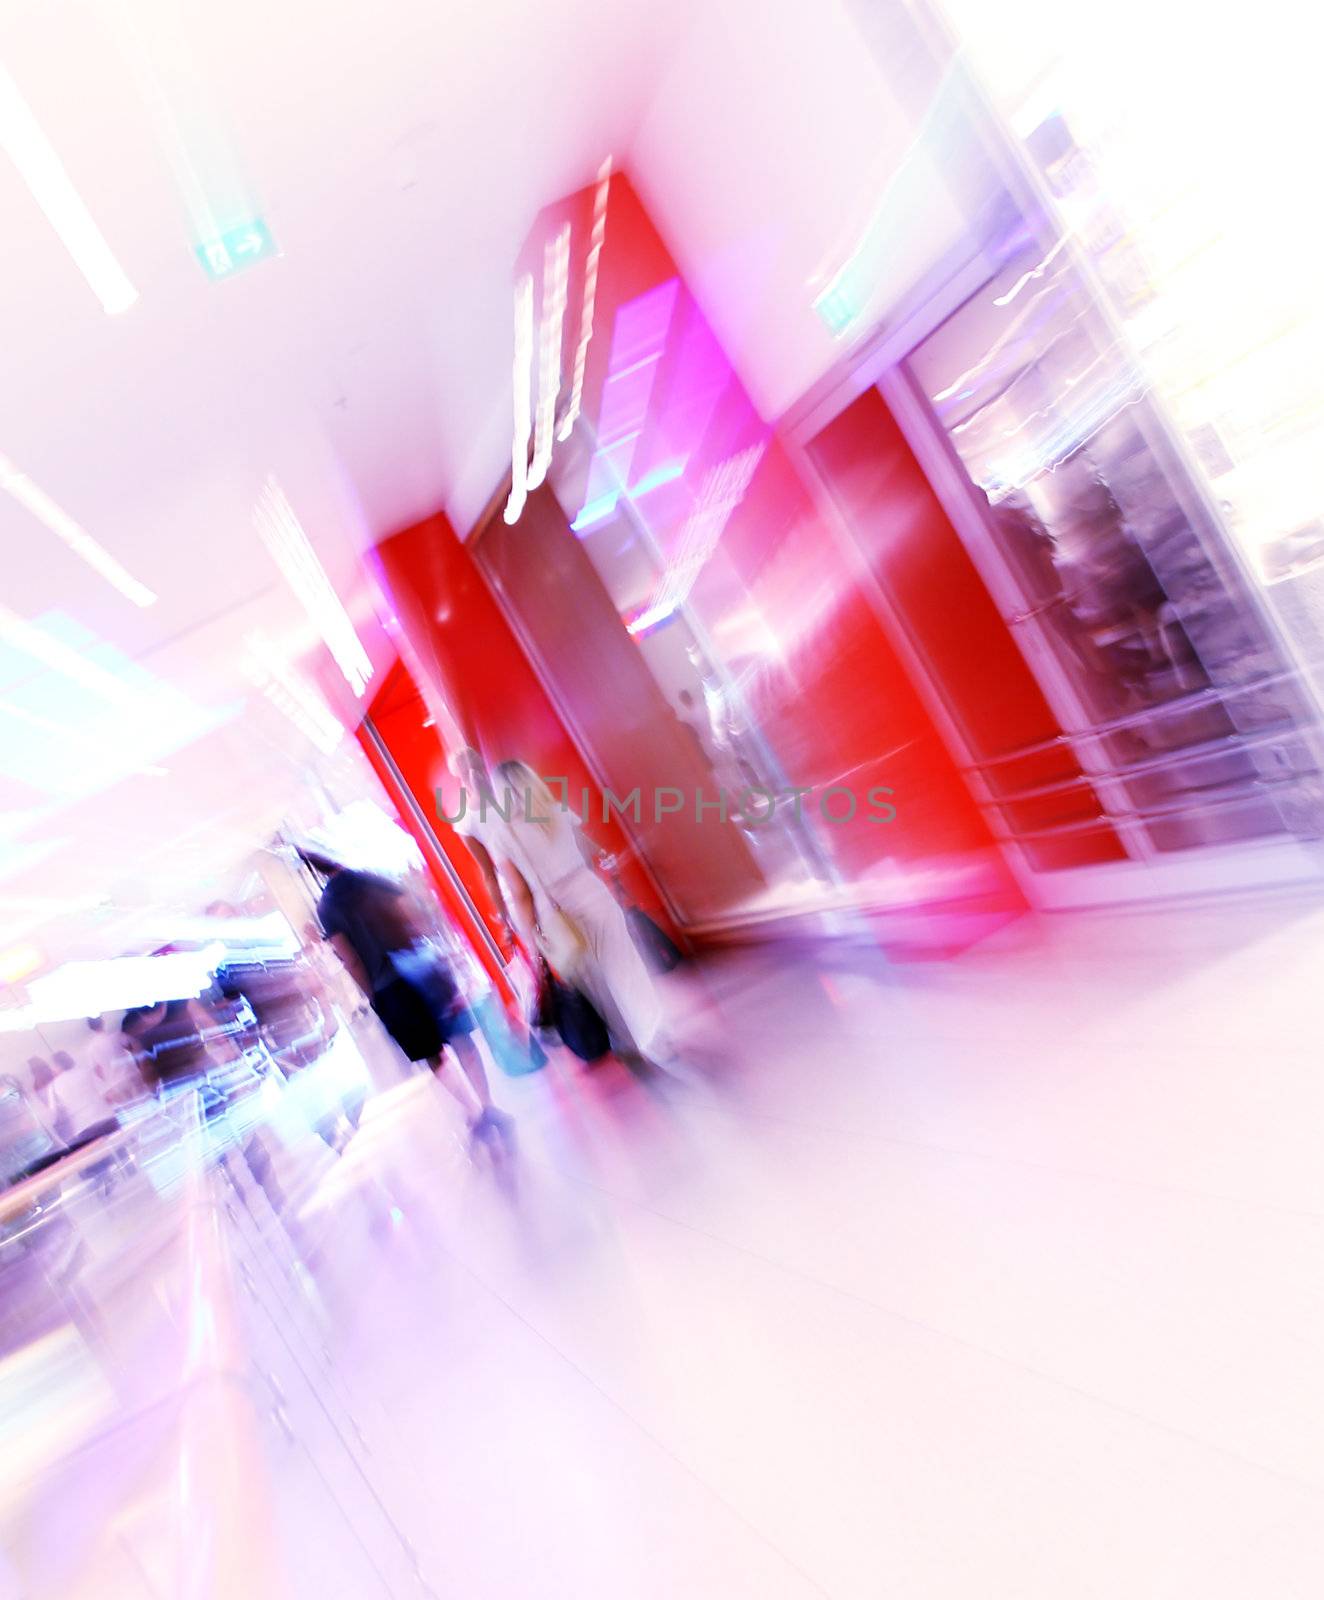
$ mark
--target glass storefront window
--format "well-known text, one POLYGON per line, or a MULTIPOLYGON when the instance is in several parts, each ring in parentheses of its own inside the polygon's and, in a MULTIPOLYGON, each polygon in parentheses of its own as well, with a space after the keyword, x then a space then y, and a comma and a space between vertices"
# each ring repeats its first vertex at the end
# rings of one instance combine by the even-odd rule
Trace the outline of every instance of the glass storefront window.
MULTIPOLYGON (((591 521, 579 512, 578 540, 664 700, 681 725, 711 792, 736 799, 747 791, 779 792, 790 785, 751 714, 749 696, 767 660, 780 652, 775 632, 758 613, 727 559, 722 540, 729 521, 743 503, 766 445, 760 440, 699 472, 650 470, 633 494, 593 492, 593 468, 609 451, 601 437, 592 451, 582 429, 553 469, 552 487, 562 493, 588 478, 585 505, 603 508, 591 521), (576 452, 590 455, 588 472, 576 452)), ((730 384, 730 372, 708 331, 692 314, 682 316, 665 413, 653 432, 667 441, 665 453, 656 436, 647 440, 654 458, 661 452, 684 467, 698 453, 715 405, 730 384)), ((804 825, 750 825, 736 812, 735 822, 764 882, 756 895, 759 904, 803 891, 818 881, 822 856, 804 825)))
POLYGON ((1082 11, 1034 0, 989 7, 976 0, 945 0, 944 9, 969 59, 1051 195, 1076 248, 1087 258, 1144 376, 1175 425, 1231 538, 1320 695, 1324 690, 1324 497, 1316 464, 1324 450, 1324 310, 1317 286, 1324 219, 1308 198, 1315 185, 1317 66, 1312 50, 1288 45, 1301 36, 1301 12, 1275 0, 1258 9, 1253 27, 1228 27, 1173 0, 1126 0, 1105 10, 1082 11))
POLYGON ((987 537, 1011 576, 1020 603, 1007 620, 1022 632, 1066 727, 1076 735, 1135 856, 1312 830, 1311 761, 1279 658, 1229 563, 1219 560, 1217 528, 1201 525, 1197 498, 1183 492, 1181 463, 1164 459, 1162 426, 1151 405, 1146 377, 1097 305, 1060 240, 1030 246, 918 346, 908 369, 987 505, 987 537))

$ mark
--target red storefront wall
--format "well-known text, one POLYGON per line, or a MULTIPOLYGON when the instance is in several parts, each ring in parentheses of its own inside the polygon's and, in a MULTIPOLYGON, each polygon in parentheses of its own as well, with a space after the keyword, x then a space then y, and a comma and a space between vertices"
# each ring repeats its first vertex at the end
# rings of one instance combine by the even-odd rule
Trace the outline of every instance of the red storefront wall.
MULTIPOLYGON (((379 580, 432 688, 469 744, 481 750, 491 766, 503 759, 521 759, 542 774, 566 778, 572 798, 588 790, 588 832, 605 850, 622 858, 622 881, 630 896, 666 926, 671 927, 650 881, 635 863, 616 817, 603 823, 602 791, 467 550, 444 515, 439 514, 389 537, 375 548, 379 580)), ((493 926, 490 903, 466 845, 437 814, 436 793, 440 788, 450 815, 458 808, 458 785, 447 770, 447 752, 436 729, 421 728, 427 714, 421 702, 380 731, 403 769, 395 741, 408 756, 408 783, 473 899, 493 926), (416 734, 407 729, 411 719, 419 725, 416 734)))

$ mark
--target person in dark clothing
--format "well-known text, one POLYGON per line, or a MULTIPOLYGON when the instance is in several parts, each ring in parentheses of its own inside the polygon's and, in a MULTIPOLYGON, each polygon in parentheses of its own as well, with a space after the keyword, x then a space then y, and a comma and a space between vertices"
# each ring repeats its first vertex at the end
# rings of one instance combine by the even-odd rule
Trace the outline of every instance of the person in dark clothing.
POLYGON ((133 1028, 132 1037, 141 1058, 140 1070, 145 1082, 152 1088, 203 1079, 211 1063, 204 1040, 205 1023, 199 1016, 194 1003, 184 999, 175 999, 143 1009, 133 1028))
POLYGON ((402 887, 383 876, 351 869, 325 856, 305 850, 302 858, 326 881, 317 909, 323 932, 389 1034, 411 1061, 424 1061, 464 1109, 473 1136, 482 1139, 507 1136, 511 1120, 494 1107, 485 1069, 473 1037, 474 1021, 445 962, 430 941, 427 924, 402 887), (452 1053, 462 1069, 463 1080, 446 1070, 446 1051, 452 1053))
POLYGON ((119 1123, 90 1065, 79 1065, 67 1051, 57 1051, 52 1058, 57 1072, 42 1095, 50 1114, 55 1133, 71 1151, 117 1131, 119 1123))

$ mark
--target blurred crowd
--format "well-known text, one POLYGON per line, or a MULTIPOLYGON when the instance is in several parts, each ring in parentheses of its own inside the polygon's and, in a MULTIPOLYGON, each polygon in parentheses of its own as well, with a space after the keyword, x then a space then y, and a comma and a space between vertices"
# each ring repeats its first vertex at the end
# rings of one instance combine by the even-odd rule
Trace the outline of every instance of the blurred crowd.
MULTIPOLYGON (((208 1110, 233 1105, 268 1083, 285 1084, 321 1057, 342 1021, 358 1007, 345 992, 310 924, 303 951, 287 959, 232 959, 217 968, 210 986, 197 997, 169 999, 89 1018, 72 1047, 30 1056, 24 1065, 0 1078, 0 1178, 10 1186, 115 1133, 125 1121, 182 1088, 197 1088, 208 1110)), ((328 1138, 338 1134, 334 1116, 327 1125, 328 1138)))

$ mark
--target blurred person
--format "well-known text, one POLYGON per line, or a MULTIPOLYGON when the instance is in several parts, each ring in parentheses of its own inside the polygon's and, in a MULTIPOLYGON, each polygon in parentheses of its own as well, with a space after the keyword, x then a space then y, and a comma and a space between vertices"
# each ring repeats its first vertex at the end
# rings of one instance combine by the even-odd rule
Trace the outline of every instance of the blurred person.
POLYGON ((508 962, 517 954, 518 942, 516 924, 503 889, 497 865, 502 852, 501 815, 484 758, 476 749, 469 747, 458 752, 450 762, 450 770, 460 780, 465 796, 463 814, 451 824, 465 842, 478 867, 498 917, 501 936, 500 945, 502 955, 508 962))
POLYGON ((120 1039, 148 1095, 160 1100, 171 1089, 204 1079, 211 1061, 202 1039, 202 1027, 190 1024, 186 1002, 157 1001, 127 1010, 121 1020, 120 1039))
POLYGON ((209 1011, 223 1013, 231 1030, 260 1042, 269 1058, 277 1062, 286 1073, 302 1067, 321 1054, 327 1040, 326 1015, 308 980, 307 968, 294 960, 230 960, 217 970, 215 986, 207 998, 209 1011))
POLYGON ((145 1018, 150 1008, 138 1006, 126 1009, 120 1021, 119 1043, 145 1090, 150 1092, 154 1086, 146 1071, 147 1056, 143 1040, 145 1032, 145 1018))
POLYGON ((123 1043, 122 1032, 112 1033, 106 1029, 104 1016, 86 1019, 90 1037, 84 1042, 81 1057, 99 1084, 108 1103, 113 1106, 127 1104, 144 1094, 144 1086, 130 1053, 123 1043))
MULTIPOLYGON (((59 1160, 63 1152, 41 1113, 34 1105, 34 1096, 15 1075, 0 1075, 0 1187, 20 1182, 59 1160)), ((42 1066, 48 1081, 51 1076, 49 1066, 38 1058, 30 1058, 29 1067, 42 1066)))
MULTIPOLYGON (((202 997, 158 1002, 126 1012, 121 1024, 121 1034, 149 1090, 166 1099, 177 1092, 197 1091, 203 1121, 214 1125, 230 1107, 262 1087, 269 1078, 247 1059, 252 1054, 244 1048, 244 1032, 229 1018, 215 1013, 202 997)), ((265 1193, 273 1211, 280 1215, 285 1205, 285 1194, 275 1175, 273 1158, 259 1127, 239 1127, 235 1142, 255 1181, 265 1193)))
POLYGON ((462 1107, 474 1140, 509 1137, 511 1120, 494 1106, 483 1062, 472 1036, 476 1026, 449 969, 432 942, 427 922, 399 885, 382 876, 349 868, 317 852, 303 851, 303 859, 326 880, 317 912, 327 940, 391 1037, 411 1061, 424 1061, 462 1107), (463 1081, 445 1069, 448 1049, 460 1064, 463 1081))
POLYGON ((56 1074, 50 1062, 39 1056, 31 1056, 27 1061, 29 1084, 26 1100, 33 1116, 39 1124, 50 1146, 49 1161, 57 1160, 65 1153, 66 1142, 57 1130, 51 1094, 56 1074))
POLYGON ((545 1064, 547 1057, 531 1026, 530 1018, 536 1007, 534 997, 537 989, 536 948, 523 942, 496 863, 510 851, 503 849, 501 827, 503 821, 484 758, 476 749, 467 746, 450 759, 449 769, 460 781, 465 798, 461 816, 450 824, 463 839, 478 867, 498 919, 498 949, 507 966, 507 976, 517 996, 518 1008, 514 1018, 518 1045, 528 1059, 522 1070, 535 1070, 545 1064))
POLYGON ((692 738, 696 751, 704 765, 710 766, 715 764, 714 746, 715 736, 706 701, 701 710, 690 688, 681 688, 678 697, 678 720, 692 738))
POLYGON ((204 1078, 211 1064, 204 1037, 208 1019, 198 1015, 191 1000, 175 999, 145 1007, 135 1022, 133 1032, 140 1069, 150 1088, 157 1089, 204 1078))
MULTIPOLYGON (((336 1031, 336 1016, 329 1006, 310 961, 232 962, 220 971, 208 1004, 214 1013, 227 1019, 225 1026, 230 1037, 241 1044, 244 1059, 255 1065, 259 1075, 271 1074, 281 1083, 291 1082, 323 1059, 336 1031)), ((366 1100, 366 1089, 357 1086, 309 1123, 332 1151, 339 1154, 358 1126, 366 1100)))
POLYGON ((677 718, 689 736, 703 764, 734 788, 737 774, 744 783, 756 786, 761 782, 742 752, 740 737, 725 696, 719 687, 705 679, 701 683, 699 695, 686 686, 677 695, 677 718))
POLYGON ((1106 705, 1116 699, 1116 677, 1077 615, 1075 592, 1069 591, 1060 546, 1023 494, 1010 494, 995 503, 984 490, 979 492, 1004 549, 1017 565, 1031 604, 1024 617, 1040 619, 1073 667, 1088 680, 1096 696, 1106 705))
POLYGON ((50 1115, 52 1129, 67 1150, 73 1150, 118 1130, 118 1119, 90 1063, 76 1061, 70 1053, 61 1050, 53 1053, 54 1073, 42 1092, 42 1100, 50 1115))
POLYGON ((28 1063, 31 1092, 44 1107, 46 1095, 53 1080, 54 1074, 50 1063, 40 1056, 29 1057, 28 1063))
MULTIPOLYGON (((222 1113, 230 1086, 225 1073, 213 1074, 219 1060, 209 1047, 209 1041, 224 1053, 224 1046, 218 1042, 223 1030, 202 999, 178 998, 144 1007, 130 1025, 134 1058, 149 1090, 161 1098, 191 1087, 199 1093, 205 1118, 210 1119, 222 1113)), ((256 1074, 247 1073, 245 1079, 251 1082, 256 1074)))
POLYGON ((547 785, 526 763, 510 759, 495 769, 502 786, 502 808, 511 814, 494 837, 496 848, 504 853, 500 868, 510 884, 515 917, 530 947, 543 951, 560 977, 583 992, 602 1016, 617 1054, 658 1066, 673 1063, 676 1054, 663 1026, 661 997, 632 937, 624 911, 589 863, 589 855, 602 852, 577 829, 568 810, 556 801, 547 785))
POLYGON ((304 924, 302 950, 313 982, 317 989, 319 1002, 351 1019, 367 1015, 368 1009, 359 990, 349 979, 344 967, 330 953, 320 930, 312 920, 304 924))

